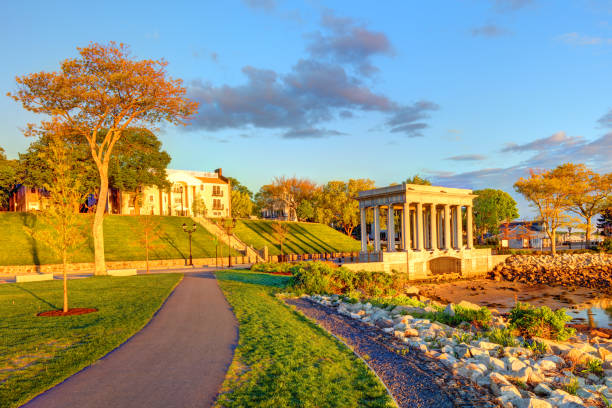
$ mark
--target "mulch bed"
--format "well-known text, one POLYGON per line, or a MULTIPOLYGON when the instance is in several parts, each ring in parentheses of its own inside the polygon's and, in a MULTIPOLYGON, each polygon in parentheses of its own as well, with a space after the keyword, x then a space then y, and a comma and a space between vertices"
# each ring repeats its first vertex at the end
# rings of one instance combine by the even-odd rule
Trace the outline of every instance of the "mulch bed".
POLYGON ((63 312, 63 310, 54 310, 42 312, 38 313, 37 316, 48 317, 65 316, 80 315, 97 312, 99 310, 95 308, 70 308, 67 312, 63 312))

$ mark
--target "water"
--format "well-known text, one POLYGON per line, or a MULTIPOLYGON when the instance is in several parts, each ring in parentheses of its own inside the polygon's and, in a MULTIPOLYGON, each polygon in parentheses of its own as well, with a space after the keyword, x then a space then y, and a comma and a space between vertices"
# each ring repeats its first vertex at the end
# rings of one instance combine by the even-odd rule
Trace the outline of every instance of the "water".
POLYGON ((567 308, 567 312, 574 318, 571 323, 588 324, 592 327, 596 327, 612 329, 612 299, 599 299, 594 301, 591 307, 588 305, 581 305, 571 308, 567 308))

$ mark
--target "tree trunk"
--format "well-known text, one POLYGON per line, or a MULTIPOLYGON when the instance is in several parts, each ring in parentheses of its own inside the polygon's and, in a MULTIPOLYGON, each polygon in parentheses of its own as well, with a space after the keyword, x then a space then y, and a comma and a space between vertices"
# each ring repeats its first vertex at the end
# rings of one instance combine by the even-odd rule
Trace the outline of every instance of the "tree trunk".
POLYGON ((66 251, 63 251, 63 257, 62 255, 63 261, 63 313, 67 313, 69 309, 68 306, 68 302, 67 281, 67 260, 66 251))
POLYGON ((586 217, 586 235, 585 237, 586 241, 585 245, 587 249, 588 248, 590 244, 591 234, 591 217, 586 217))
POLYGON ((149 245, 148 232, 145 232, 145 240, 146 246, 145 244, 146 252, 146 273, 149 274, 149 245))
POLYGON ((549 232, 548 234, 551 241, 551 252, 552 256, 555 256, 556 254, 556 229, 552 229, 550 234, 549 232))
POLYGON ((107 272, 105 262, 105 254, 103 228, 104 215, 106 204, 106 200, 108 189, 108 165, 106 168, 99 169, 99 172, 101 181, 100 190, 98 196, 98 200, 94 217, 93 226, 94 257, 95 265, 94 275, 107 275, 107 272))

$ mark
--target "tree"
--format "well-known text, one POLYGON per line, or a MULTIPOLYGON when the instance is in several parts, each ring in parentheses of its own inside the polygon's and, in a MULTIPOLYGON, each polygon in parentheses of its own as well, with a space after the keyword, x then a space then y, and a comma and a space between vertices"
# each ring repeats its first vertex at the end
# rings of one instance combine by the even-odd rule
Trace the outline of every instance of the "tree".
POLYGON ((17 171, 18 165, 16 160, 10 160, 6 158, 4 149, 0 147, 0 209, 8 209, 9 197, 17 183, 17 171))
POLYGON ((297 208, 303 200, 311 199, 318 188, 315 183, 307 179, 303 179, 294 177, 288 178, 284 177, 276 177, 269 188, 269 199, 272 205, 287 211, 288 220, 297 220, 297 208))
POLYGON ((356 226, 360 224, 360 211, 358 202, 356 199, 360 191, 370 190, 374 188, 374 181, 367 179, 350 179, 348 183, 341 181, 331 181, 326 184, 318 196, 317 215, 318 221, 328 224, 333 224, 342 229, 350 237, 356 226))
POLYGON ((527 179, 521 177, 514 185, 516 191, 520 193, 538 209, 541 220, 544 222, 544 227, 547 234, 551 241, 551 251, 553 256, 556 255, 556 232, 559 227, 564 225, 567 221, 567 217, 564 212, 568 209, 571 204, 571 197, 573 193, 573 179, 566 172, 562 171, 559 168, 548 171, 530 171, 530 177, 527 179))
POLYGON ((48 154, 43 156, 43 160, 53 169, 52 182, 43 186, 50 194, 47 207, 43 212, 44 223, 48 228, 30 231, 34 237, 47 244, 49 248, 61 258, 63 275, 63 313, 68 312, 67 265, 74 251, 84 243, 86 238, 85 228, 78 210, 84 198, 81 192, 78 178, 74 178, 73 165, 70 160, 72 156, 65 144, 59 138, 52 141, 48 154))
POLYGON ((195 196, 193 200, 192 207, 192 211, 195 217, 205 217, 207 213, 207 210, 205 202, 200 193, 198 192, 195 196))
POLYGON ((231 190, 231 203, 232 217, 237 218, 247 218, 252 214, 254 205, 251 199, 247 193, 239 190, 231 190))
MULTIPOLYGON (((484 240, 484 233, 498 233, 499 225, 504 221, 508 222, 519 217, 516 201, 507 193, 501 190, 492 189, 474 190, 474 194, 478 196, 473 200, 473 207, 474 223, 476 227, 477 234, 484 240)), ((466 226, 469 228, 472 226, 466 226)))
POLYGON ((425 185, 431 186, 431 182, 428 179, 422 178, 417 174, 411 178, 407 178, 405 182, 406 184, 410 184, 425 185))
POLYGON ((235 178, 231 177, 227 177, 228 181, 229 180, 232 187, 232 190, 239 191, 248 195, 251 199, 253 198, 253 194, 247 187, 243 185, 235 178))
POLYGON ((314 200, 303 200, 298 206, 296 211, 297 213, 297 217, 299 221, 311 221, 315 219, 315 209, 314 200))
MULTIPOLYGON (((166 177, 166 168, 171 159, 169 155, 161 149, 162 143, 153 133, 146 129, 130 128, 124 132, 124 137, 117 142, 109 164, 109 188, 136 193, 131 195, 135 207, 139 209, 141 200, 140 193, 145 186, 156 186, 161 189, 170 187, 166 177)), ((19 180, 24 184, 31 186, 41 186, 50 181, 52 169, 41 161, 41 155, 49 150, 49 142, 53 136, 43 132, 38 139, 31 143, 26 153, 19 155, 19 180)), ((83 196, 95 192, 100 183, 98 171, 91 158, 90 148, 85 140, 72 137, 64 137, 63 142, 71 147, 69 151, 74 162, 73 171, 79 178, 83 196)), ((105 132, 101 131, 101 137, 105 132)))
POLYGON ((603 235, 608 236, 612 236, 612 200, 609 200, 604 209, 600 213, 600 218, 597 227, 601 230, 603 235))
POLYGON ((160 240, 163 234, 160 225, 159 219, 151 215, 138 216, 138 223, 135 225, 134 230, 135 235, 140 235, 140 239, 138 240, 138 244, 145 249, 146 271, 147 275, 150 271, 149 265, 150 251, 162 247, 160 240))
POLYGON ((52 119, 42 121, 38 128, 44 130, 54 127, 60 127, 63 134, 86 140, 100 179, 100 185, 97 192, 98 202, 94 215, 93 230, 95 275, 106 275, 103 230, 103 220, 109 184, 109 166, 114 148, 129 127, 147 127, 158 122, 164 121, 174 124, 185 124, 187 119, 197 111, 197 104, 185 98, 186 89, 182 85, 182 81, 170 78, 166 71, 167 62, 160 60, 132 60, 127 46, 112 42, 107 45, 92 43, 88 47, 78 48, 80 56, 62 62, 60 71, 35 73, 15 78, 19 88, 8 96, 21 103, 24 108, 32 112, 47 115, 52 119))
POLYGON ((583 164, 566 163, 558 167, 557 171, 565 174, 572 179, 573 192, 570 198, 571 204, 568 209, 570 211, 584 219, 584 228, 586 235, 586 244, 588 245, 591 239, 592 219, 605 208, 607 198, 612 194, 612 173, 601 175, 590 170, 583 164))
POLYGON ((284 260, 283 248, 283 244, 289 232, 289 224, 277 221, 272 224, 272 228, 274 233, 274 235, 279 243, 280 249, 280 255, 284 260))

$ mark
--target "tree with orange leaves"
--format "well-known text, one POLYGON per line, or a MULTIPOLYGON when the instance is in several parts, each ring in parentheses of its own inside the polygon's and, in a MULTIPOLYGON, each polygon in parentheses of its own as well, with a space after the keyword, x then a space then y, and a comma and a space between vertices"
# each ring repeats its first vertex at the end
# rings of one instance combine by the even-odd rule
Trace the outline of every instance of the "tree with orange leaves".
POLYGON ((283 177, 276 177, 271 185, 267 186, 269 193, 269 199, 278 207, 282 207, 288 211, 287 215, 289 220, 297 220, 297 208, 302 201, 312 198, 314 194, 319 188, 315 183, 309 180, 295 177, 283 177))
POLYGON ((526 179, 521 177, 514 185, 515 190, 520 193, 538 209, 541 221, 543 221, 545 230, 551 241, 551 251, 553 256, 556 255, 556 232, 559 227, 566 225, 568 217, 565 213, 572 204, 571 198, 575 191, 573 176, 559 167, 555 169, 547 171, 540 171, 530 170, 530 177, 526 179))
POLYGON ((46 115, 51 119, 40 122, 39 126, 30 125, 26 134, 48 131, 85 139, 89 146, 92 158, 100 175, 100 186, 97 192, 98 201, 93 222, 93 235, 95 258, 95 275, 106 275, 103 230, 103 219, 107 200, 109 163, 115 146, 129 127, 149 128, 153 124, 164 121, 175 124, 186 124, 187 119, 197 111, 197 103, 191 101, 185 97, 186 91, 181 80, 169 78, 166 71, 167 62, 163 60, 132 60, 127 46, 112 42, 107 45, 94 43, 79 49, 79 57, 64 60, 58 72, 40 72, 17 77, 17 90, 7 95, 22 103, 25 110, 46 115))
POLYGON ((566 173, 568 177, 572 177, 573 193, 571 196, 571 204, 568 210, 583 218, 585 222, 584 228, 586 233, 586 243, 589 244, 591 239, 592 219, 604 209, 608 198, 612 193, 612 173, 604 174, 599 174, 589 169, 583 164, 566 163, 558 167, 557 171, 566 173))

